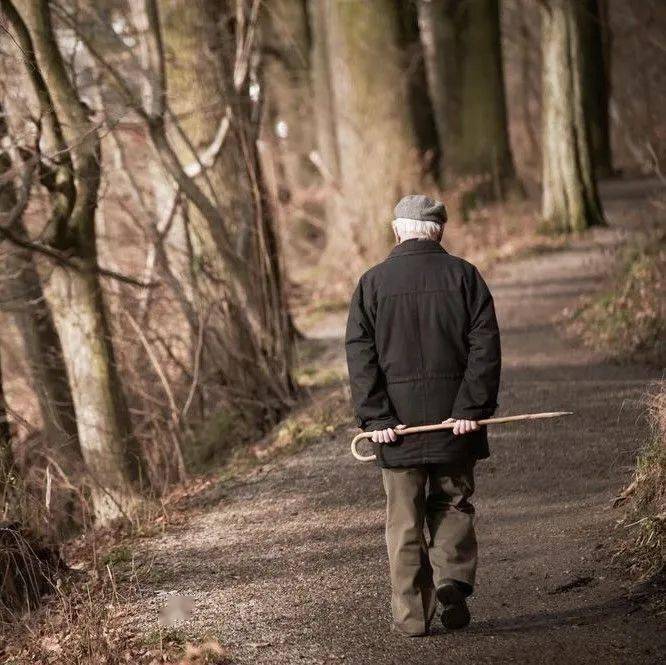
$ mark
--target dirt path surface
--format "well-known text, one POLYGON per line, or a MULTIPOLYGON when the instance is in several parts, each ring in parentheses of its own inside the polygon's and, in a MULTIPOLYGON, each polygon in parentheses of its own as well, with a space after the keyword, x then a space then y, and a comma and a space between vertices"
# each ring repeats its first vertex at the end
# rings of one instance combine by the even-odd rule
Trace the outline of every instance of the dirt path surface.
MULTIPOLYGON (((619 516, 610 509, 611 498, 626 484, 644 431, 641 401, 647 382, 659 374, 644 368, 614 366, 560 336, 555 318, 581 294, 598 289, 608 264, 607 248, 617 237, 611 230, 571 248, 499 266, 490 279, 502 327, 505 367, 500 398, 501 413, 570 409, 577 413, 569 419, 494 428, 491 437, 492 457, 479 465, 475 500, 481 559, 476 593, 470 602, 474 623, 462 632, 445 634, 438 621, 430 638, 407 639, 391 634, 387 561, 383 539, 383 500, 377 468, 353 461, 348 448, 352 428, 333 440, 322 440, 276 466, 269 474, 232 489, 222 501, 181 530, 143 543, 139 557, 153 562, 149 581, 142 581, 142 597, 136 616, 127 619, 140 631, 156 630, 158 610, 170 593, 193 598, 194 614, 179 628, 189 640, 211 636, 228 646, 237 663, 487 663, 657 663, 666 650, 663 619, 627 594, 627 583, 610 563, 613 523, 619 516)), ((332 316, 317 327, 334 365, 342 363, 341 316, 332 316)))

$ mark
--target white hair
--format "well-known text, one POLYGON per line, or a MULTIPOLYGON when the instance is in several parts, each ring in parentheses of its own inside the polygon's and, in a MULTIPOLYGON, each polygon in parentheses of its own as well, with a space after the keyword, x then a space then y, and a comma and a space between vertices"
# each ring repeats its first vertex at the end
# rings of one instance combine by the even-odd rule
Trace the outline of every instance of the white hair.
POLYGON ((437 242, 441 241, 443 230, 443 225, 430 221, 424 221, 405 218, 396 218, 393 222, 393 228, 400 242, 410 239, 429 239, 437 242))

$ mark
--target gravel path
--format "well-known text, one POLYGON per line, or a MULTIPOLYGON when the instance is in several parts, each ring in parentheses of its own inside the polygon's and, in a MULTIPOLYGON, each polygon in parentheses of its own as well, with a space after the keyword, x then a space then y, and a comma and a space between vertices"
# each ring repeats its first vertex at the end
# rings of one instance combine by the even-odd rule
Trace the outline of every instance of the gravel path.
MULTIPOLYGON (((656 663, 666 650, 663 620, 627 593, 627 583, 611 564, 613 526, 618 514, 610 509, 611 498, 627 483, 637 447, 644 436, 641 401, 647 382, 657 375, 646 368, 614 366, 560 336, 556 317, 581 294, 597 289, 608 263, 606 247, 617 238, 607 230, 594 239, 568 249, 499 266, 491 280, 502 328, 505 365, 500 399, 501 413, 572 409, 577 414, 567 419, 494 428, 491 436, 492 458, 479 465, 475 500, 481 559, 476 595, 471 600, 473 623, 467 630, 449 635, 437 627, 431 637, 407 640, 390 633, 387 562, 383 539, 383 498, 375 465, 355 463, 347 450, 352 428, 337 439, 320 441, 283 462, 265 476, 238 487, 183 529, 142 543, 139 558, 154 561, 150 577, 142 581, 142 601, 128 620, 138 630, 155 630, 159 608, 168 594, 178 593, 194 600, 194 614, 178 628, 189 639, 215 638, 229 647, 235 663, 474 663, 656 663)), ((319 336, 329 340, 334 363, 341 363, 341 318, 333 316, 319 327, 319 336)))

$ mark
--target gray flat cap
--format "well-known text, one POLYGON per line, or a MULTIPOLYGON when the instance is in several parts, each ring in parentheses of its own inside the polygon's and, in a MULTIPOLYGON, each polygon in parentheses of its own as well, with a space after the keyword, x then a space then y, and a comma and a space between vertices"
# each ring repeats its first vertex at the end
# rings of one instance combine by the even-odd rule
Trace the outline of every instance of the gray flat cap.
POLYGON ((441 224, 445 224, 447 220, 447 214, 446 209, 443 203, 424 195, 407 195, 400 200, 394 209, 394 214, 396 218, 403 218, 421 221, 429 221, 441 224))

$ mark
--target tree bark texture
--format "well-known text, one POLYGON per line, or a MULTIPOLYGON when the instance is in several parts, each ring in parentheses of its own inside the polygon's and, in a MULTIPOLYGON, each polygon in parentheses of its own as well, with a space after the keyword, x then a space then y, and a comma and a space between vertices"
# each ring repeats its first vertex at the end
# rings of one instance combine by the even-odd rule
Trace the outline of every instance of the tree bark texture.
POLYGON ((313 96, 316 112, 314 117, 315 123, 318 163, 325 185, 325 195, 324 202, 327 222, 333 229, 337 223, 340 198, 340 162, 337 139, 334 93, 332 84, 328 23, 328 18, 332 0, 308 0, 308 13, 312 38, 311 43, 310 71, 313 96))
POLYGON ((383 257, 392 240, 390 222, 394 205, 403 195, 414 191, 420 179, 419 147, 410 112, 408 97, 409 78, 405 69, 405 55, 401 44, 400 17, 397 3, 387 0, 351 0, 344 2, 332 2, 328 5, 327 20, 329 72, 334 109, 333 114, 339 166, 339 184, 341 195, 336 224, 332 226, 328 251, 329 258, 353 272, 363 265, 383 257))
POLYGON ((263 55, 263 81, 266 88, 266 103, 270 133, 276 137, 281 164, 284 171, 284 184, 288 190, 308 187, 317 181, 315 168, 310 159, 310 152, 315 148, 315 123, 310 74, 310 53, 311 43, 306 0, 277 0, 262 5, 263 33, 262 47, 263 55), (278 128, 276 123, 284 123, 278 128))
POLYGON ((542 8, 543 102, 543 190, 542 211, 544 224, 547 229, 560 232, 581 231, 591 226, 604 223, 603 216, 592 165, 591 148, 585 114, 584 87, 584 66, 581 48, 581 8, 575 0, 549 0, 542 8))
POLYGON ((291 338, 274 229, 258 159, 255 130, 247 82, 237 92, 233 79, 233 38, 225 12, 226 4, 207 0, 170 0, 161 5, 161 16, 166 52, 168 101, 177 121, 168 128, 180 164, 197 163, 199 153, 211 145, 227 118, 229 123, 221 148, 213 161, 196 176, 197 183, 224 221, 225 236, 231 239, 234 262, 231 262, 211 219, 197 205, 189 205, 187 221, 193 261, 195 311, 207 322, 205 356, 208 379, 214 378, 230 395, 240 395, 264 406, 264 416, 271 418, 291 399, 291 338))
MULTIPOLYGON (((21 338, 30 375, 30 382, 38 402, 48 449, 67 468, 67 463, 81 458, 74 409, 59 339, 53 321, 50 309, 45 300, 40 280, 30 251, 22 248, 6 246, 2 266, 2 307, 11 313, 21 338)), ((13 181, 0 183, 0 212, 9 212, 18 203, 13 181)), ((7 151, 1 151, 0 156, 0 178, 12 168, 12 159, 7 151)), ((8 133, 4 115, 6 111, 0 102, 0 143, 8 133)), ((28 238, 20 216, 13 224, 12 232, 21 237, 28 238)))
POLYGON ((446 173, 452 176, 480 175, 492 177, 497 194, 503 198, 510 192, 519 190, 509 141, 499 19, 499 0, 420 0, 419 5, 421 30, 424 44, 429 83, 441 145, 443 165, 446 173))
POLYGON ((609 121, 610 75, 609 49, 605 46, 610 34, 607 17, 607 8, 603 0, 581 0, 579 9, 580 13, 581 55, 583 62, 583 88, 585 109, 591 144, 593 167, 598 175, 608 176, 613 173, 609 121))
POLYGON ((55 119, 61 128, 62 138, 71 154, 76 192, 70 214, 57 220, 61 227, 55 234, 59 248, 67 251, 80 262, 82 271, 58 266, 53 270, 44 289, 60 339, 74 402, 79 440, 84 460, 95 484, 93 495, 94 512, 99 522, 103 523, 127 513, 137 501, 136 488, 143 476, 137 442, 132 435, 130 419, 121 383, 118 376, 102 294, 96 272, 95 215, 100 177, 100 143, 97 126, 91 121, 68 74, 54 34, 48 0, 17 0, 14 4, 27 27, 36 58, 28 65, 38 68, 46 90, 37 90, 38 95, 48 95, 55 119))
POLYGON ((4 393, 4 387, 2 379, 2 365, 0 356, 0 516, 8 515, 10 519, 14 517, 13 512, 13 482, 12 477, 14 462, 12 447, 12 437, 10 425, 8 419, 7 408, 4 393))
POLYGON ((437 179, 439 175, 440 144, 431 97, 429 93, 426 70, 424 49, 420 34, 418 14, 418 4, 414 2, 399 3, 401 28, 400 30, 402 47, 404 51, 405 67, 408 83, 408 97, 409 107, 416 135, 425 173, 429 173, 437 179))

